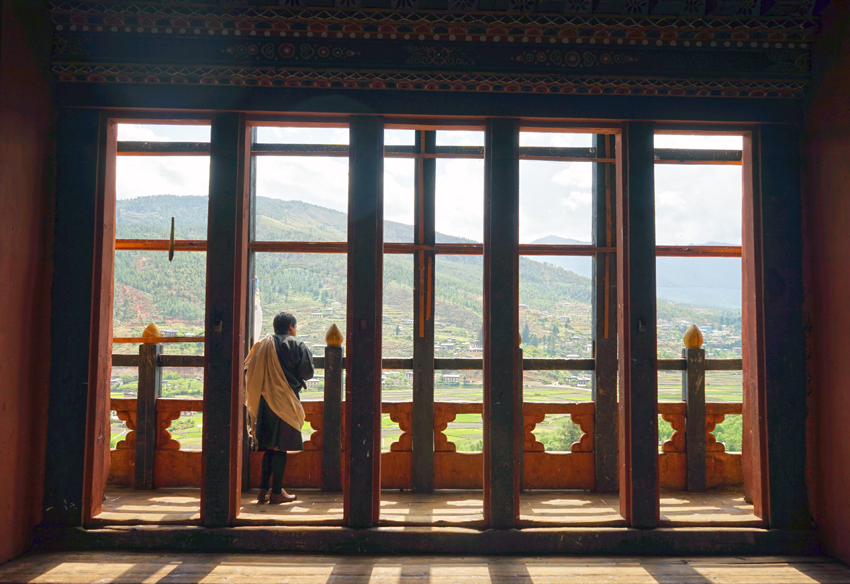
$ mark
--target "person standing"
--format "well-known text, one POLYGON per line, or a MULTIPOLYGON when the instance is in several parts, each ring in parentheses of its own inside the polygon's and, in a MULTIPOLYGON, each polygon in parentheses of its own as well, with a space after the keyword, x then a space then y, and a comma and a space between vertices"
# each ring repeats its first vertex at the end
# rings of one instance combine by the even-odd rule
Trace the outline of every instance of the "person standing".
POLYGON ((286 493, 282 485, 288 451, 303 450, 301 431, 304 421, 304 412, 300 402, 300 392, 314 375, 313 356, 305 344, 296 338, 297 319, 290 313, 282 312, 274 317, 273 326, 275 332, 256 343, 246 359, 246 403, 249 413, 249 432, 256 449, 265 451, 262 460, 260 488, 257 503, 269 502, 274 504, 295 501, 296 495, 286 493), (271 495, 267 494, 271 485, 271 495))

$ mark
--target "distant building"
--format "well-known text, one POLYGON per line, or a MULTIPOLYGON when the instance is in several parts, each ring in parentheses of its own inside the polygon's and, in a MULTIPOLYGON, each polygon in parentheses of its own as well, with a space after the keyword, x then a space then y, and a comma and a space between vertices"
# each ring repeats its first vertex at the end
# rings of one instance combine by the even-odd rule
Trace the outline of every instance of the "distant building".
POLYGON ((162 328, 161 330, 160 328, 161 336, 164 337, 177 337, 178 335, 177 331, 173 329, 168 329, 162 328))
POLYGON ((460 383, 461 376, 458 374, 443 374, 441 379, 445 382, 450 383, 460 383))

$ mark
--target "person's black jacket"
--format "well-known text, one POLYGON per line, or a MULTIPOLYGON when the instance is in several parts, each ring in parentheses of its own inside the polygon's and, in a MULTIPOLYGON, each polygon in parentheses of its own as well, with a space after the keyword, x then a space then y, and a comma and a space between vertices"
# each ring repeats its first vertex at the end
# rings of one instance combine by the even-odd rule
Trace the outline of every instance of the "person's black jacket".
POLYGON ((273 336, 278 357, 287 380, 294 391, 299 394, 301 389, 306 387, 306 381, 312 378, 314 374, 313 357, 311 352, 302 341, 289 334, 275 334, 273 336))

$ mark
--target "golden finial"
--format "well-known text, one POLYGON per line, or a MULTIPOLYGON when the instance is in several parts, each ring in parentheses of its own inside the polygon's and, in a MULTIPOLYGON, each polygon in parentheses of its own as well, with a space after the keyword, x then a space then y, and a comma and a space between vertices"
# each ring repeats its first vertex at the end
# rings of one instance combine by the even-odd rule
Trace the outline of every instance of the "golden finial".
POLYGON ((326 334, 326 342, 327 346, 340 347, 343 342, 343 336, 340 330, 336 324, 332 324, 328 330, 326 334))
POLYGON ((155 323, 151 322, 144 330, 142 334, 142 338, 153 338, 162 337, 161 331, 155 323))
POLYGON ((523 341, 521 333, 518 333, 518 345, 516 346, 521 346, 523 341))
POLYGON ((693 324, 689 326, 684 335, 683 341, 686 348, 693 349, 697 349, 701 347, 703 343, 703 337, 701 331, 696 325, 693 324))

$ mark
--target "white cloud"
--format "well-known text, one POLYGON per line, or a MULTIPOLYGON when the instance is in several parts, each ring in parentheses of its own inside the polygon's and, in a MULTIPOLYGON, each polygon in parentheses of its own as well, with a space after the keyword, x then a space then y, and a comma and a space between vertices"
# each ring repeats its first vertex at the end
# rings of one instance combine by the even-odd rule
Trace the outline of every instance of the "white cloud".
POLYGON ((661 245, 682 245, 715 242, 740 245, 742 236, 741 214, 742 210, 742 179, 740 166, 675 165, 655 165, 656 202, 656 242, 661 245))
POLYGON ((284 200, 297 200, 347 213, 348 207, 348 157, 304 157, 282 156, 257 156, 257 195, 284 200))
POLYGON ((349 144, 349 128, 315 128, 293 127, 280 127, 262 126, 257 128, 257 143, 320 144, 349 144))
POLYGON ((436 209, 435 218, 436 232, 472 239, 479 242, 483 241, 483 204, 484 182, 484 161, 475 159, 438 159, 437 166, 435 205, 436 209))
POLYGON ((590 241, 592 226, 592 163, 539 161, 523 160, 520 163, 520 243, 530 243, 547 236, 555 236, 582 241, 590 241))
POLYGON ((143 196, 166 194, 183 196, 188 195, 209 196, 209 156, 169 156, 165 157, 143 156, 119 156, 117 160, 116 185, 118 199, 128 199, 143 196))
POLYGON ((592 147, 592 134, 542 132, 522 131, 520 134, 520 147, 592 147))
POLYGON ((485 143, 485 133, 482 131, 454 131, 438 130, 436 134, 436 144, 439 146, 483 146, 485 143))
POLYGON ((415 202, 414 181, 415 161, 408 159, 384 159, 384 213, 385 219, 405 224, 412 225, 414 220, 414 206, 415 202))
POLYGON ((122 141, 154 141, 203 142, 210 142, 210 127, 207 123, 202 125, 170 124, 118 124, 118 133, 117 140, 122 141))
POLYGON ((741 136, 725 135, 693 135, 671 134, 656 134, 654 138, 654 144, 655 148, 682 148, 705 149, 723 149, 742 150, 743 139, 741 136))
MULTIPOLYGON (((549 181, 570 188, 575 188, 588 189, 592 188, 592 163, 574 162, 560 163, 556 161, 551 163, 544 163, 550 168, 555 169, 559 169, 549 181)), ((538 163, 538 168, 542 167, 538 163)))

